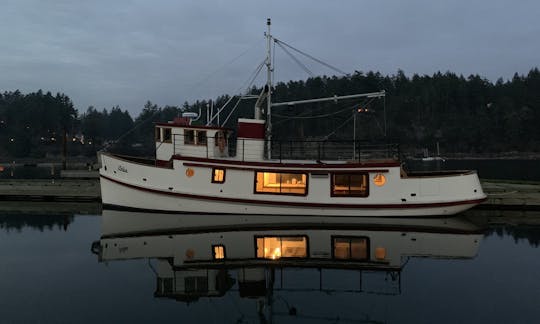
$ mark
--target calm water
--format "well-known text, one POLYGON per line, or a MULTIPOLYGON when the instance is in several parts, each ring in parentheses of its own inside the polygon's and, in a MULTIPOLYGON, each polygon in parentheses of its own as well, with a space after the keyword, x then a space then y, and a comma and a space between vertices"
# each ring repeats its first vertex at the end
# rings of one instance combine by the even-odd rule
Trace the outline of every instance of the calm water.
POLYGON ((273 217, 260 218, 142 214, 104 211, 103 215, 0 215, 2 266, 0 270, 0 322, 109 323, 153 322, 218 323, 298 322, 303 323, 531 323, 540 321, 540 215, 523 214, 494 217, 475 212, 457 218, 418 220, 362 220, 320 225, 321 219, 299 221, 273 217), (223 245, 226 261, 212 261, 212 248, 223 245), (270 260, 276 240, 280 242, 282 260, 270 260), (362 260, 334 259, 353 255, 362 260))

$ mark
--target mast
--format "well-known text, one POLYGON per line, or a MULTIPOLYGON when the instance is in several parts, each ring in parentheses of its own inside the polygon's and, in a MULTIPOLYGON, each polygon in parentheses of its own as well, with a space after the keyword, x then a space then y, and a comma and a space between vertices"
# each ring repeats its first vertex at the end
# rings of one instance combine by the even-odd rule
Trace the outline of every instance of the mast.
POLYGON ((267 110, 266 133, 267 155, 267 159, 271 159, 271 140, 272 136, 271 134, 272 130, 271 117, 271 109, 272 105, 271 100, 272 78, 272 72, 271 49, 271 43, 272 37, 270 32, 271 20, 269 17, 267 20, 267 31, 266 35, 267 41, 267 56, 266 60, 267 72, 267 82, 266 86, 267 94, 267 110))

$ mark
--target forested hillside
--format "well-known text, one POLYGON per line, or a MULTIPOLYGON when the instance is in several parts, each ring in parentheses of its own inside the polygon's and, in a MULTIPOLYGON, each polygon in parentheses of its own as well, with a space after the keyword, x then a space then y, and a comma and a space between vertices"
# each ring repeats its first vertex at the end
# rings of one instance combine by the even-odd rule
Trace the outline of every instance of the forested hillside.
MULTIPOLYGON (((315 139, 352 139, 354 124, 358 140, 399 142, 406 149, 433 147, 437 141, 444 152, 469 154, 513 152, 540 152, 540 72, 536 67, 526 75, 516 75, 510 80, 499 80, 494 83, 477 75, 465 77, 450 72, 408 77, 402 71, 390 76, 373 73, 356 72, 346 77, 318 77, 276 84, 273 90, 273 101, 285 101, 386 90, 385 99, 367 99, 293 106, 274 109, 272 117, 274 139, 306 138, 315 139)), ((150 154, 153 148, 153 122, 171 120, 185 111, 202 112, 199 124, 206 120, 207 99, 176 106, 159 107, 147 101, 139 115, 133 118, 124 107, 113 107, 109 109, 96 109, 90 106, 86 111, 78 112, 68 95, 39 91, 27 94, 17 91, 0 93, 0 154, 4 157, 31 157, 38 158, 61 153, 65 135, 70 155, 93 155, 97 149, 114 144, 115 148, 131 154, 137 151, 150 154)), ((238 116, 252 118, 254 101, 245 100, 240 103, 227 122, 227 126, 234 127, 238 116)), ((230 98, 227 94, 214 99, 214 107, 220 107, 230 98)), ((222 122, 231 110, 226 109, 222 115, 222 122)), ((262 89, 253 88, 250 93, 258 94, 262 89)))

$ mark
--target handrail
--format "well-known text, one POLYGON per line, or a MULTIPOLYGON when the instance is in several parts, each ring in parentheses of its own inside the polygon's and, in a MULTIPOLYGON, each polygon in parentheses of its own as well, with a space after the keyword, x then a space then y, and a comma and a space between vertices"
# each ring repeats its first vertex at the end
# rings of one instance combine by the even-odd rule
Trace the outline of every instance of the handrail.
MULTIPOLYGON (((287 160, 315 160, 319 161, 328 160, 339 160, 355 162, 360 162, 372 160, 393 160, 398 161, 400 158, 400 153, 399 144, 393 143, 368 143, 349 140, 283 140, 265 141, 258 139, 233 139, 229 138, 225 145, 225 154, 220 157, 225 158, 234 158, 243 161, 247 159, 253 159, 254 155, 260 154, 261 159, 269 144, 270 145, 271 159, 280 161, 287 160), (254 147, 262 148, 262 151, 257 151, 254 147), (249 143, 260 143, 254 146, 249 143), (260 145, 264 145, 263 149, 260 145)), ((211 152, 215 152, 218 147, 214 138, 210 137, 206 138, 199 142, 202 139, 189 138, 184 135, 173 134, 173 155, 178 155, 195 156, 207 158, 211 157, 211 152)))

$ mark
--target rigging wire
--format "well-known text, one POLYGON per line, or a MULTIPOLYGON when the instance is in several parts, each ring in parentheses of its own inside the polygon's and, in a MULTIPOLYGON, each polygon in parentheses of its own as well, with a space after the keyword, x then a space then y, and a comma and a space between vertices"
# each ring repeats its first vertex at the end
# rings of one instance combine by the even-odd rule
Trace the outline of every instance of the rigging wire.
POLYGON ((349 110, 355 106, 351 106, 335 112, 331 113, 324 114, 320 115, 312 116, 288 116, 277 114, 273 114, 273 116, 276 116, 281 118, 292 119, 313 119, 327 117, 335 115, 343 112, 349 110))
MULTIPOLYGON (((251 75, 250 74, 249 84, 245 87, 246 89, 245 94, 249 93, 249 89, 259 74, 262 69, 262 68, 265 64, 266 60, 265 58, 259 65, 251 75)), ((242 99, 243 96, 240 96, 235 105, 231 110, 224 121, 223 121, 222 125, 225 125, 234 111, 235 111, 239 104, 242 99)), ((218 111, 218 114, 227 106, 223 105, 218 111)), ((236 92, 240 92, 241 88, 243 88, 243 86, 236 92)), ((229 101, 227 103, 231 101, 229 99, 229 101)))
POLYGON ((207 81, 214 75, 221 71, 239 59, 245 55, 249 52, 259 44, 259 41, 253 43, 253 45, 246 50, 227 62, 213 71, 209 73, 199 81, 195 83, 191 86, 186 89, 186 92, 190 92, 194 89, 198 87, 207 81))
POLYGON ((350 117, 345 120, 342 124, 337 127, 330 133, 323 137, 325 141, 326 140, 331 136, 334 135, 337 131, 347 124, 352 118, 353 120, 354 115, 351 115, 350 117))
POLYGON ((315 76, 312 71, 311 71, 299 60, 282 45, 281 42, 277 41, 277 39, 274 41, 281 47, 283 51, 291 57, 301 68, 313 78, 315 76))
POLYGON ((278 45, 281 44, 309 58, 314 61, 327 67, 337 72, 346 76, 349 74, 345 72, 340 69, 333 66, 327 63, 308 54, 284 42, 275 38, 274 37, 275 42, 278 42, 278 45))

